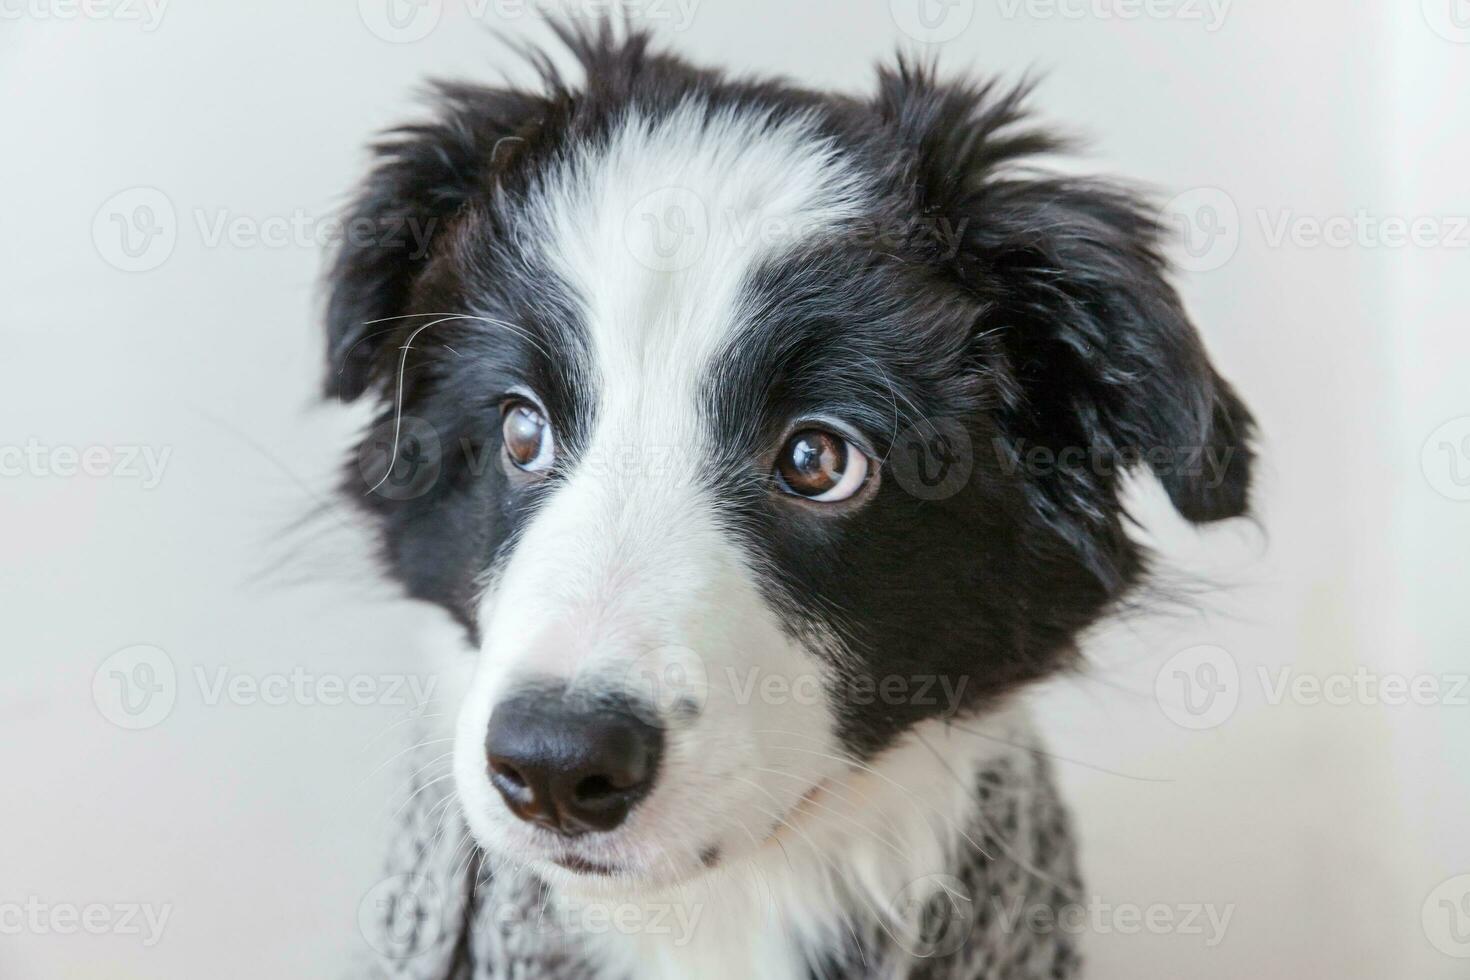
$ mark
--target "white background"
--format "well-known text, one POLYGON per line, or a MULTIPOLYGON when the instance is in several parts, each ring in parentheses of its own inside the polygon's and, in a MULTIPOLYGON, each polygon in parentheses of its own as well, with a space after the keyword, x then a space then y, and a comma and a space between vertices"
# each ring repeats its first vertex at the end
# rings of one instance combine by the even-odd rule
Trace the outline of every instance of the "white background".
MULTIPOLYGON (((66 935, 52 925, 0 932, 0 976, 15 977, 339 976, 402 783, 389 764, 404 707, 210 697, 221 677, 426 675, 413 644, 442 617, 398 599, 365 564, 363 537, 327 489, 360 414, 318 404, 321 251, 306 232, 332 215, 363 168, 370 134, 415 113, 411 92, 429 74, 491 79, 519 70, 488 29, 544 35, 517 3, 431 2, 396 36, 385 25, 386 0, 326 3, 99 5, 87 13, 58 0, 0 2, 0 447, 41 447, 0 481, 0 907, 141 903, 170 914, 158 943, 117 929, 66 935), (140 731, 116 726, 93 699, 93 677, 111 654, 143 643, 164 651, 177 679, 171 711, 140 731), (64 475, 66 447, 168 452, 157 485, 110 455, 109 476, 64 475), (113 217, 136 218, 141 186, 174 238, 129 261, 113 217), (220 221, 286 239, 215 238, 220 221), (301 529, 291 523, 324 502, 329 510, 301 529)), ((1080 167, 1135 177, 1180 202, 1180 287, 1222 371, 1235 381, 1263 423, 1259 523, 1195 534, 1141 487, 1141 509, 1178 582, 1203 573, 1222 586, 1187 610, 1139 615, 1089 640, 1094 669, 1035 696, 1082 836, 1090 892, 1102 903, 1232 909, 1223 942, 1186 932, 1126 935, 1116 917, 1088 941, 1094 977, 1465 977, 1444 899, 1464 896, 1445 880, 1470 871, 1470 707, 1459 705, 1315 704, 1269 696, 1284 667, 1301 674, 1427 677, 1445 693, 1467 669, 1469 478, 1470 234, 1453 219, 1470 214, 1470 9, 1463 0, 1219 3, 1115 0, 926 0, 948 70, 1046 71, 1036 107, 1091 141, 1080 167), (1190 715, 1181 677, 1202 677, 1199 645, 1237 677, 1208 714, 1190 715), (1394 246, 1386 221, 1418 218, 1434 242, 1394 246), (1358 218, 1334 245, 1313 238, 1312 222, 1358 218)), ((792 76, 810 85, 869 92, 874 61, 920 44, 916 0, 687 0, 642 5, 667 44, 701 61, 792 76)))

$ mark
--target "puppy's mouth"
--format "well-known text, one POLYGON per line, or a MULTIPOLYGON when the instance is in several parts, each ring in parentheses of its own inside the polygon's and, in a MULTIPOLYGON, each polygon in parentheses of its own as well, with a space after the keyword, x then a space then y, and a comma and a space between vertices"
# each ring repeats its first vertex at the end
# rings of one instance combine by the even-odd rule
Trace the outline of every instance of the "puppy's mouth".
POLYGON ((593 861, 574 854, 561 854, 551 858, 552 862, 563 868, 576 874, 597 877, 611 877, 621 873, 621 869, 614 866, 593 861))
MULTIPOLYGON (((563 851, 549 856, 545 859, 571 873, 591 879, 605 879, 638 877, 632 869, 591 859, 570 851, 563 851)), ((825 779, 811 787, 786 812, 783 818, 775 824, 759 843, 763 846, 782 837, 784 831, 794 831, 796 823, 811 816, 811 806, 822 807, 821 798, 828 788, 829 781, 825 779)), ((720 846, 712 844, 702 848, 698 853, 699 864, 704 870, 719 865, 725 856, 720 846)))
POLYGON ((785 813, 772 827, 762 842, 763 845, 779 838, 786 832, 800 833, 795 825, 800 821, 812 818, 812 806, 820 809, 824 808, 821 798, 827 791, 831 781, 825 778, 809 788, 785 813))

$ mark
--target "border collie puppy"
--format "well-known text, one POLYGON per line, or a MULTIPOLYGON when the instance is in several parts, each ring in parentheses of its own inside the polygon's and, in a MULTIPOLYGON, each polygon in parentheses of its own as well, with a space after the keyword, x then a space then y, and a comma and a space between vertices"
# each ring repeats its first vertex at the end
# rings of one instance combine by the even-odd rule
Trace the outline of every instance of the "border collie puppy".
POLYGON ((440 84, 432 118, 391 133, 353 207, 330 275, 328 391, 346 401, 370 395, 380 408, 346 488, 380 528, 384 563, 409 595, 441 605, 463 627, 442 710, 444 757, 420 765, 388 877, 363 908, 380 975, 420 978, 1064 978, 1080 973, 1074 930, 1045 926, 1083 898, 1065 816, 1015 693, 1076 660, 1075 639, 1141 582, 1146 555, 1128 535, 1119 484, 1129 468, 1150 467, 1181 514, 1195 523, 1235 517, 1247 509, 1251 416, 1211 365, 1167 278, 1152 209, 1115 185, 1038 171, 1032 161, 1061 143, 1026 121, 1022 90, 946 81, 905 61, 881 71, 872 96, 837 96, 700 69, 605 26, 558 30, 586 77, 570 83, 533 51, 544 81, 537 90, 440 84))

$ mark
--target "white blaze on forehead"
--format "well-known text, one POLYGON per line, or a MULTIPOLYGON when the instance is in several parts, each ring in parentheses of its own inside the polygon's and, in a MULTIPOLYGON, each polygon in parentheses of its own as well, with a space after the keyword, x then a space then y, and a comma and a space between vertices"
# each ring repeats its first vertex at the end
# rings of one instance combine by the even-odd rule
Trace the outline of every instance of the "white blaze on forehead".
MULTIPOLYGON (((488 621, 487 641, 535 628, 557 630, 562 636, 525 652, 521 669, 566 676, 580 669, 592 651, 616 659, 659 644, 691 645, 707 657, 752 642, 766 643, 777 631, 774 614, 764 608, 744 555, 726 533, 700 478, 713 460, 700 384, 741 323, 743 286, 750 272, 807 237, 862 215, 869 194, 862 176, 805 114, 774 121, 767 110, 711 110, 695 99, 655 120, 630 110, 605 141, 575 147, 535 187, 534 235, 550 268, 580 305, 592 362, 585 373, 594 422, 586 444, 560 463, 565 479, 529 523, 505 571, 503 588, 512 611, 488 621)), ((506 652, 504 667, 514 669, 517 656, 506 652)), ((525 642, 507 638, 501 649, 525 642)))
POLYGON ((481 609, 483 653, 458 715, 455 769, 464 812, 479 840, 496 851, 524 856, 535 851, 535 836, 500 804, 485 775, 483 737, 496 703, 530 679, 551 679, 636 696, 686 693, 684 684, 663 685, 673 668, 697 667, 708 689, 695 714, 667 733, 656 789, 604 844, 602 860, 648 875, 667 875, 671 859, 700 868, 697 855, 712 844, 729 852, 795 805, 836 753, 835 721, 825 700, 740 696, 735 678, 824 678, 824 658, 788 633, 766 597, 750 558, 728 531, 700 477, 712 458, 700 385, 742 321, 742 286, 751 271, 810 235, 861 215, 868 195, 861 178, 806 117, 776 122, 758 111, 710 113, 692 103, 654 122, 631 113, 604 144, 577 149, 531 191, 540 204, 526 239, 540 244, 548 264, 580 305, 592 361, 587 380, 594 421, 587 445, 558 463, 560 476, 525 526, 481 609), (780 772, 773 731, 816 756, 797 756, 793 773, 780 772))
POLYGON ((686 439, 695 435, 701 371, 739 326, 741 286, 750 270, 812 233, 859 215, 867 194, 857 172, 805 115, 776 122, 764 111, 749 109, 712 112, 697 99, 656 120, 631 112, 605 145, 579 150, 546 182, 545 232, 549 262, 580 299, 596 365, 599 414, 617 428, 636 412, 645 440, 686 439))

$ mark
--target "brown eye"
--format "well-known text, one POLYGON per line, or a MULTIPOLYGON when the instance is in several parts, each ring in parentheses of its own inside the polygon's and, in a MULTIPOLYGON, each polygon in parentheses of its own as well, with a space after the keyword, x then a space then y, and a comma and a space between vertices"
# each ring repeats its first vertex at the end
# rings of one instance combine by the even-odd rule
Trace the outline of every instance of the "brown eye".
POLYGON ((555 448, 551 426, 537 407, 527 400, 515 399, 506 403, 503 411, 502 432, 506 455, 515 466, 529 472, 541 472, 549 469, 554 459, 555 448))
POLYGON ((776 478, 782 489, 794 495, 818 502, 835 502, 850 498, 865 485, 869 471, 869 460, 865 453, 840 436, 824 430, 808 429, 795 433, 783 446, 776 460, 776 478))

